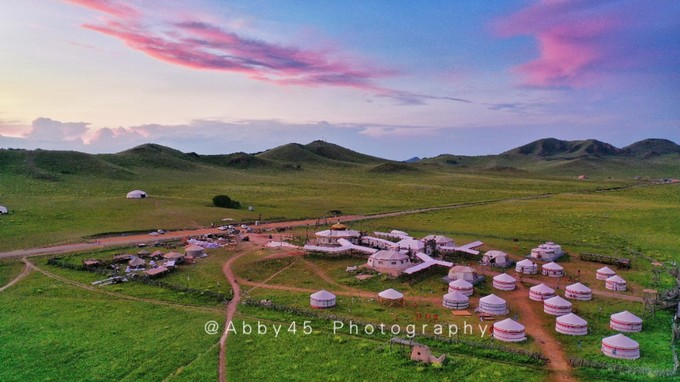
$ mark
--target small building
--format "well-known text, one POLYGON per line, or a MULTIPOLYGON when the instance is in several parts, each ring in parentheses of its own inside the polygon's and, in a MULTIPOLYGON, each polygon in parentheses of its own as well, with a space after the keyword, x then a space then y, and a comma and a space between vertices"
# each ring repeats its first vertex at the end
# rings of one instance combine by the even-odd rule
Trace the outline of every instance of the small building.
POLYGON ((611 269, 610 268, 605 266, 601 268, 596 271, 596 279, 599 280, 604 280, 608 279, 608 278, 616 275, 616 272, 611 269))
POLYGON ((639 343, 620 333, 613 336, 607 337, 602 339, 602 343, 601 350, 603 354, 609 357, 621 359, 630 359, 632 360, 640 358, 640 354, 639 343))
POLYGON ((403 305, 404 301, 404 295, 401 293, 391 288, 378 293, 378 302, 384 305, 391 306, 396 306, 403 305))
POLYGON ((409 252, 413 254, 423 251, 425 246, 422 241, 412 238, 405 238, 396 243, 396 247, 400 250, 409 252))
POLYGON ((477 273, 472 267, 466 266, 456 265, 449 270, 448 275, 448 280, 452 281, 460 279, 470 282, 474 285, 476 280, 479 278, 477 273))
POLYGON ((146 250, 141 250, 137 252, 137 256, 139 257, 146 258, 150 257, 151 253, 150 251, 146 250))
POLYGON ((469 308, 469 298, 458 291, 454 291, 443 296, 443 305, 445 308, 457 310, 469 308))
POLYGON ((483 254, 481 262, 484 265, 494 265, 505 266, 508 261, 508 257, 507 253, 497 250, 491 250, 483 254))
POLYGON ((176 262, 178 264, 184 262, 185 258, 185 255, 181 253, 173 251, 170 252, 165 254, 164 253, 163 258, 166 260, 172 260, 176 262))
POLYGON ((119 254, 113 256, 113 262, 116 263, 121 263, 128 262, 132 259, 132 255, 130 254, 119 254))
POLYGON ((164 253, 162 251, 158 250, 157 250, 155 251, 149 255, 151 260, 152 259, 155 260, 159 260, 163 258, 164 257, 164 253))
POLYGON ((83 266, 87 268, 93 268, 98 266, 101 265, 100 261, 95 259, 85 259, 87 260, 83 260, 83 266))
POLYGON ((455 244, 454 240, 448 237, 440 235, 428 235, 421 239, 421 241, 425 244, 432 242, 434 242, 436 247, 438 248, 443 246, 447 247, 451 247, 455 246, 455 244))
POLYGON ((142 258, 133 256, 130 260, 129 259, 128 265, 133 268, 137 268, 144 267, 146 263, 147 262, 143 259, 142 258))
POLYGON ((458 292, 466 296, 471 296, 473 293, 473 285, 469 282, 462 279, 458 279, 450 282, 448 285, 449 286, 448 291, 450 293, 454 292, 458 292))
POLYGON ((9 211, 8 211, 7 207, 0 205, 0 215, 4 214, 8 214, 9 211))
POLYGON ((526 340, 525 327, 517 322, 509 318, 495 323, 493 325, 492 335, 495 339, 506 342, 520 342, 526 340))
POLYGON ((493 277, 493 287, 499 290, 508 291, 514 290, 516 287, 516 283, 515 285, 516 279, 506 273, 502 273, 493 277))
POLYGON ((617 331, 622 332, 640 332, 642 329, 642 319, 627 311, 617 313, 610 315, 610 328, 617 331))
POLYGON ((540 245, 536 248, 532 249, 530 256, 530 258, 537 260, 544 261, 554 261, 558 258, 564 254, 560 245, 556 244, 553 242, 547 242, 540 245))
POLYGON ((367 263, 368 267, 378 270, 382 269, 387 270, 398 270, 400 271, 411 267, 412 263, 408 255, 393 249, 381 250, 369 256, 367 263))
POLYGON ((361 237, 361 232, 354 230, 350 230, 346 225, 339 223, 333 225, 327 230, 316 232, 316 243, 320 246, 338 246, 338 239, 345 239, 353 244, 358 245, 361 237))
POLYGON ((516 263, 515 270, 520 273, 527 274, 536 274, 538 269, 538 268, 537 264, 528 259, 524 259, 516 263))
POLYGON ((141 190, 135 190, 128 192, 126 196, 127 199, 143 199, 148 197, 147 193, 141 190))
POLYGON ((588 325, 587 321, 573 313, 568 313, 570 314, 563 315, 556 318, 556 323, 555 330, 559 333, 576 336, 587 335, 588 331, 588 325))
POLYGON ((325 290, 322 290, 317 292, 310 295, 310 306, 314 308, 328 308, 336 306, 336 296, 333 294, 325 290))
POLYGON ((160 266, 155 268, 154 268, 144 271, 144 275, 145 274, 150 278, 154 278, 159 277, 169 272, 168 268, 164 266, 160 266))
POLYGON ((592 299, 592 289, 579 282, 570 285, 565 288, 565 297, 569 299, 584 301, 588 301, 592 299))
POLYGON ((205 254, 205 250, 204 248, 200 246, 195 244, 190 244, 192 245, 189 245, 184 248, 186 256, 190 256, 196 258, 201 257, 205 254))
POLYGON ((493 294, 491 294, 481 298, 480 297, 478 311, 484 313, 491 315, 504 315, 508 313, 507 304, 505 300, 493 294))
POLYGON ((564 268, 558 264, 554 262, 552 262, 542 265, 542 274, 550 277, 554 277, 556 278, 564 276, 564 268))
POLYGON ((544 300, 544 312, 551 315, 560 316, 568 314, 572 312, 572 303, 559 296, 556 296, 551 298, 544 300))
POLYGON ((614 276, 607 278, 605 282, 605 287, 610 290, 619 291, 625 291, 627 288, 627 284, 625 280, 619 276, 618 275, 614 275, 614 276))
POLYGON ((550 298, 555 297, 555 290, 542 283, 530 288, 529 293, 529 299, 536 301, 543 301, 550 298))

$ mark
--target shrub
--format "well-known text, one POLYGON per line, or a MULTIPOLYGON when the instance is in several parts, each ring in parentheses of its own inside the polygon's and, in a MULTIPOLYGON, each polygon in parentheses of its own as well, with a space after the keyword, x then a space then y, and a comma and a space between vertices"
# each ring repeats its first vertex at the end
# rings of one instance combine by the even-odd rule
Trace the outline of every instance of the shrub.
POLYGON ((240 209, 241 207, 240 202, 231 199, 229 196, 225 195, 217 195, 213 197, 213 204, 218 207, 227 208, 240 209))

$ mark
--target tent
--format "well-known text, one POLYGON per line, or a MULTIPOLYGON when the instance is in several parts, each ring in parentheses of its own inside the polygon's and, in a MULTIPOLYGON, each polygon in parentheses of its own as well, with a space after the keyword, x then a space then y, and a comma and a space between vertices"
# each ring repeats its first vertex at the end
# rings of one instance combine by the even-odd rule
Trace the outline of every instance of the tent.
POLYGON ((469 298, 461 293, 456 291, 443 295, 443 307, 450 309, 464 309, 468 308, 469 304, 469 298))
POLYGON ((310 295, 310 303, 311 307, 316 308, 327 308, 332 307, 336 305, 336 296, 333 294, 325 290, 322 290, 317 292, 310 295))
POLYGON ((588 301, 592 299, 592 289, 579 282, 571 285, 567 286, 565 290, 565 297, 571 299, 584 301, 588 301))
POLYGON ((555 296, 555 290, 549 287, 542 283, 537 285, 530 288, 529 299, 536 301, 542 301, 551 298, 555 296))
POLYGON ((559 296, 556 296, 551 298, 544 301, 544 312, 551 315, 560 316, 568 314, 572 312, 572 304, 568 301, 559 296))
POLYGON ((516 263, 515 271, 526 274, 536 274, 537 272, 538 267, 535 263, 528 259, 524 259, 516 263))
POLYGON ((403 301, 404 295, 401 293, 391 288, 378 293, 378 301, 383 304, 391 306, 396 305, 403 305, 403 301))
POLYGON ((614 276, 607 278, 605 282, 605 287, 610 290, 619 291, 625 291, 627 288, 626 281, 618 275, 614 275, 614 276))
POLYGON ((605 280, 610 277, 616 275, 616 272, 606 266, 601 268, 596 271, 596 279, 599 280, 605 280))
POLYGON ((481 262, 484 264, 496 264, 503 265, 508 262, 508 257, 507 253, 497 250, 492 250, 483 254, 481 262))
POLYGON ((424 248, 425 244, 421 241, 413 238, 405 238, 396 243, 396 245, 400 250, 411 251, 411 253, 421 252, 424 248))
POLYGON ((147 262, 143 259, 139 257, 134 257, 134 256, 129 260, 128 265, 131 267, 136 268, 143 267, 146 263, 147 262))
POLYGON ((462 279, 458 279, 448 283, 449 287, 448 292, 450 293, 455 292, 459 292, 466 296, 471 296, 473 293, 473 285, 469 282, 462 279))
POLYGON ((172 251, 174 252, 170 252, 163 255, 163 258, 167 260, 173 260, 177 262, 178 263, 184 260, 185 256, 184 254, 176 252, 172 251))
POLYGON ((437 235, 429 235, 420 240, 424 243, 426 243, 432 241, 434 241, 437 247, 444 246, 455 246, 454 240, 445 236, 437 235))
POLYGON ((324 246, 329 245, 333 246, 338 244, 338 239, 345 239, 349 241, 353 244, 358 244, 361 236, 361 232, 354 230, 350 230, 346 225, 338 223, 333 225, 328 230, 320 231, 315 233, 317 245, 324 246))
POLYGON ((127 193, 126 198, 131 199, 143 199, 147 197, 148 196, 146 192, 139 190, 134 190, 127 193))
POLYGON ((386 269, 403 270, 409 268, 412 264, 410 258, 405 254, 395 250, 381 250, 369 256, 367 263, 368 266, 372 268, 379 268, 386 269))
POLYGON ((192 244, 185 247, 185 253, 187 256, 198 257, 202 256, 205 252, 204 253, 204 248, 200 246, 195 244, 192 244))
POLYGON ((639 344, 635 341, 620 333, 613 336, 607 337, 602 339, 602 345, 601 350, 605 355, 613 358, 626 359, 638 359, 640 356, 639 344))
POLYGON ((477 275, 476 271, 472 268, 468 266, 462 266, 458 265, 453 267, 449 270, 448 275, 449 280, 454 281, 452 280, 462 279, 471 283, 472 283, 477 279, 477 275))
POLYGON ((564 276, 563 267, 556 263, 552 262, 542 265, 542 274, 551 277, 560 277, 564 276))
POLYGON ((588 332, 588 326, 587 321, 583 319, 575 314, 571 313, 557 317, 556 322, 555 330, 559 333, 570 335, 586 335, 588 332))
POLYGON ((617 331, 622 332, 640 332, 642 329, 642 319, 627 311, 617 313, 610 315, 610 328, 617 331))
POLYGON ((495 323, 493 325, 492 335, 495 339, 506 342, 520 342, 526 340, 525 327, 517 322, 509 318, 495 323))
POLYGON ((0 214, 8 214, 8 210, 5 206, 1 206, 0 204, 0 214))
POLYGON ((516 279, 506 273, 503 273, 493 277, 493 287, 500 290, 509 291, 514 290, 516 287, 515 283, 516 279))
POLYGON ((508 313, 507 304, 505 300, 493 294, 491 294, 481 298, 480 297, 478 311, 492 315, 504 315, 508 313))
POLYGON ((552 242, 547 242, 540 245, 536 248, 532 249, 530 256, 532 258, 543 261, 553 261, 560 257, 564 253, 561 248, 561 246, 552 242))

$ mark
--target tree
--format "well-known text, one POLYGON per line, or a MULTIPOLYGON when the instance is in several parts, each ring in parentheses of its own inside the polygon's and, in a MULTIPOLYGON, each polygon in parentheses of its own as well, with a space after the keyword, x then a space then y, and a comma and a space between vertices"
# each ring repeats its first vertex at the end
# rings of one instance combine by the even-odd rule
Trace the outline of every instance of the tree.
POLYGON ((241 207, 240 202, 231 199, 229 196, 225 195, 217 195, 213 197, 213 204, 218 207, 227 208, 240 209, 241 207))

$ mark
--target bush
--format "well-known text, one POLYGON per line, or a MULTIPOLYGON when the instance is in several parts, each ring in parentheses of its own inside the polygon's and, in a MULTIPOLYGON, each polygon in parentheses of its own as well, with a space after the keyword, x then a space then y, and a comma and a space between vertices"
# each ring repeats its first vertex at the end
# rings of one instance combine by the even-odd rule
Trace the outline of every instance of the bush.
POLYGON ((225 195, 218 195, 213 197, 213 204, 218 207, 227 208, 240 209, 241 207, 240 202, 231 199, 229 196, 225 195))

